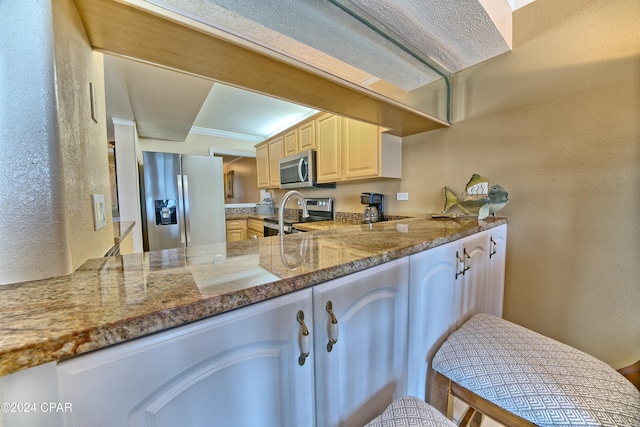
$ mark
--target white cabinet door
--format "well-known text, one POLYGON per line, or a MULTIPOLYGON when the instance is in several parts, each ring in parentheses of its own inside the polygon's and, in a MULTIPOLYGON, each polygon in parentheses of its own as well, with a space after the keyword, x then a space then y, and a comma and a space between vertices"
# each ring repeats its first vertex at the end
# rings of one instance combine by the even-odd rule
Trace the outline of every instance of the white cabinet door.
POLYGON ((299 365, 301 326, 297 320, 298 310, 304 311, 308 329, 312 332, 312 307, 311 290, 303 290, 161 333, 118 345, 70 360, 59 364, 59 376, 63 401, 73 402, 73 413, 68 414, 67 425, 80 426, 265 426, 314 426, 314 372, 313 355, 309 356, 303 366, 299 365))
POLYGON ((0 377, 0 426, 5 427, 58 427, 63 426, 63 414, 72 412, 74 408, 71 402, 66 402, 59 397, 56 361, 18 371, 11 374, 0 377))
POLYGON ((485 231, 464 238, 459 241, 456 251, 464 260, 465 271, 457 279, 458 283, 455 288, 457 293, 455 297, 454 309, 456 310, 456 328, 460 326, 475 314, 479 313, 484 311, 487 291, 488 265, 489 258, 488 243, 488 233, 485 231))
POLYGON ((504 289, 506 254, 507 232, 507 225, 505 224, 489 230, 489 253, 487 291, 487 297, 485 303, 485 312, 494 315, 498 317, 502 317, 503 311, 504 289))
POLYGON ((426 382, 431 383, 431 377, 430 362, 441 344, 456 327, 457 317, 455 306, 455 297, 461 292, 457 289, 460 282, 456 279, 456 274, 459 268, 455 255, 458 245, 457 241, 424 251, 410 256, 409 324, 408 353, 408 383, 407 394, 424 398, 430 394, 426 392, 426 382))
POLYGON ((383 411, 395 398, 404 394, 406 387, 408 267, 408 259, 404 258, 316 286, 313 291, 314 319, 314 344, 316 371, 316 400, 317 426, 327 427, 340 426, 362 426, 383 411), (329 339, 336 329, 339 333, 338 340, 328 352, 329 339), (326 308, 330 300, 338 326, 332 326, 332 317, 326 308))
POLYGON ((504 264, 494 263, 495 270, 490 271, 490 233, 486 231, 410 256, 409 324, 408 394, 430 399, 433 374, 430 368, 431 360, 448 335, 475 314, 486 311, 490 307, 495 310, 502 307, 503 275, 501 285, 493 284, 494 277, 499 277, 498 268, 504 270, 504 264))

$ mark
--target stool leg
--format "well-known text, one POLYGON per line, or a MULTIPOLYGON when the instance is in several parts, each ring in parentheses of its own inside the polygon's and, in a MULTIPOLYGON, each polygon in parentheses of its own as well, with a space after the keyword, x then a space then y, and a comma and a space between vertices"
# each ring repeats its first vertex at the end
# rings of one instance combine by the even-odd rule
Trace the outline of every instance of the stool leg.
POLYGON ((433 387, 431 395, 431 405, 437 409, 449 419, 453 420, 453 397, 450 392, 451 386, 451 382, 448 378, 441 374, 436 372, 434 379, 433 387))

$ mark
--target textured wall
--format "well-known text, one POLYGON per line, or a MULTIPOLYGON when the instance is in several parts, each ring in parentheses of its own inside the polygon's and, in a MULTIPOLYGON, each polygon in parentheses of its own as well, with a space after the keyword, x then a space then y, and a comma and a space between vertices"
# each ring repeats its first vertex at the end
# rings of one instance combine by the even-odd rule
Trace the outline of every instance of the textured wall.
POLYGON ((99 230, 94 231, 93 214, 91 203, 91 194, 95 193, 104 195, 107 208, 111 205, 104 99, 104 74, 102 54, 92 52, 81 22, 72 0, 57 0, 53 1, 56 73, 59 125, 60 147, 64 170, 66 213, 69 239, 73 268, 77 268, 89 258, 100 257, 114 244, 111 211, 107 209, 107 225, 99 230), (92 120, 89 87, 90 81, 95 86, 98 124, 92 120))
POLYGON ((637 28, 640 17, 640 3, 634 0, 557 2, 552 0, 539 0, 514 13, 514 51, 458 74, 454 85, 456 121, 452 127, 404 139, 403 186, 416 203, 436 209, 442 206, 441 186, 448 185, 460 191, 474 171, 498 182, 510 191, 511 203, 501 212, 510 217, 504 317, 577 347, 619 368, 640 359, 640 264, 637 259, 640 247, 640 45, 637 28))
POLYGON ((59 156, 59 138, 57 122, 55 83, 54 78, 52 13, 47 2, 28 2, 2 1, 0 5, 0 82, 0 144, 2 148, 0 156, 0 237, 7 247, 0 259, 0 284, 66 274, 71 271, 65 218, 62 162, 59 156))
POLYGON ((640 3, 635 0, 558 2, 551 0, 538 0, 514 13, 514 50, 456 75, 454 86, 454 123, 451 127, 403 139, 403 179, 342 184, 334 191, 316 190, 304 193, 335 198, 337 211, 362 211, 358 196, 361 191, 376 191, 387 195, 388 211, 396 215, 423 215, 443 209, 443 185, 461 192, 474 172, 502 184, 510 193, 511 203, 499 213, 510 217, 504 317, 583 350, 619 368, 640 359, 640 189, 640 41, 636 25, 640 20, 640 3), (394 201, 397 191, 409 192, 409 201, 394 201))
POLYGON ((0 260, 0 284, 22 281, 68 274, 89 258, 102 256, 113 244, 113 230, 109 208, 106 227, 94 232, 91 193, 104 194, 106 206, 110 206, 110 194, 104 106, 104 88, 102 70, 102 55, 92 53, 72 0, 62 0, 51 2, 0 2, 0 41, 3 53, 0 58, 0 133, 3 149, 0 161, 0 206, 2 216, 0 237, 12 246, 0 260), (90 113, 89 81, 95 83, 98 100, 98 124, 92 121, 90 113))

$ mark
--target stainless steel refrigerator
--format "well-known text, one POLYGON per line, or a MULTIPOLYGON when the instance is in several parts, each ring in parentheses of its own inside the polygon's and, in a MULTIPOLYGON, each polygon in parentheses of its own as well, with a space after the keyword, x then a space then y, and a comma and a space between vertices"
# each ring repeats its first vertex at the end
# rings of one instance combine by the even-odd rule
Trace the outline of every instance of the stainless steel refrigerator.
POLYGON ((144 251, 174 248, 205 244, 226 242, 226 234, 222 159, 218 157, 152 152, 143 152, 143 192, 142 196, 143 214, 143 238, 144 251))

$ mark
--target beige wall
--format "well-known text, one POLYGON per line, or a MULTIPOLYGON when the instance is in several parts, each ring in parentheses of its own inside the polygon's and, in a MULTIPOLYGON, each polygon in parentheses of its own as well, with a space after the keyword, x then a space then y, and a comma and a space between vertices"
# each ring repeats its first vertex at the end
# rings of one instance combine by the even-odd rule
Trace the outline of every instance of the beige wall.
MULTIPOLYGON (((454 124, 449 128, 408 137, 403 140, 403 179, 340 184, 336 190, 305 190, 305 195, 335 197, 337 211, 360 212, 359 192, 378 191, 387 196, 389 214, 425 215, 443 209, 443 185, 461 192, 473 173, 478 173, 504 186, 510 192, 510 204, 499 213, 510 217, 504 317, 579 348, 618 368, 640 360, 640 83, 640 39, 637 28, 640 17, 640 2, 633 0, 574 0, 570 2, 538 0, 514 13, 514 50, 454 76, 454 124), (409 192, 409 201, 395 201, 395 192, 409 192)), ((278 202, 283 192, 275 191, 275 198, 278 202)))
POLYGON ((581 349, 619 368, 640 359, 640 156, 640 40, 637 26, 640 21, 640 3, 635 0, 570 1, 538 0, 514 14, 514 51, 458 74, 454 83, 456 121, 450 129, 440 130, 404 139, 403 187, 412 194, 424 194, 424 205, 434 210, 442 205, 441 187, 447 184, 461 191, 473 172, 501 183, 510 192, 510 204, 500 213, 510 216, 504 317, 581 349))
POLYGON ((109 177, 105 109, 103 54, 93 52, 73 2, 69 0, 52 2, 55 46, 54 50, 59 124, 60 152, 64 174, 65 206, 69 245, 73 269, 79 268, 87 259, 103 256, 114 243, 111 208, 111 189, 109 177), (107 212, 107 226, 95 231, 91 198, 93 193, 104 195, 107 212), (97 123, 92 120, 89 87, 90 81, 95 86, 97 123))
POLYGON ((252 203, 256 203, 260 201, 260 192, 257 183, 257 179, 256 158, 241 157, 224 164, 224 171, 225 174, 232 170, 234 174, 234 197, 231 198, 225 197, 225 204, 252 203))
POLYGON ((3 219, 0 223, 0 237, 12 247, 0 261, 0 285, 67 274, 92 257, 100 257, 114 244, 111 220, 109 179, 106 140, 102 54, 93 54, 72 0, 36 2, 0 2, 0 46, 3 53, 0 63, 0 91, 3 95, 0 102, 0 122, 8 125, 0 126, 3 154, 0 161, 0 213, 3 219), (94 232, 91 193, 104 194, 108 215, 106 227, 94 232), (92 121, 88 82, 94 82, 98 100, 97 123, 92 121))

